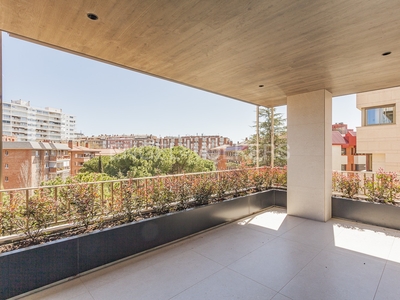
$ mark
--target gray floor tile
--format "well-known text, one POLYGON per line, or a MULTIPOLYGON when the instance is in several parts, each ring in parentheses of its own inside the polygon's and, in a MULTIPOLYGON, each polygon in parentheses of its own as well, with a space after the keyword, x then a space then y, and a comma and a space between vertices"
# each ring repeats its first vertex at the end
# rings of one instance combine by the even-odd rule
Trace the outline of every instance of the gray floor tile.
POLYGON ((385 300, 400 299, 400 264, 396 263, 388 262, 386 266, 379 284, 379 286, 374 299, 377 300, 385 300))
POLYGON ((137 256, 25 297, 32 300, 44 299, 85 300, 122 299, 262 299, 287 300, 302 299, 336 299, 363 299, 400 299, 400 231, 342 220, 333 219, 325 223, 287 216, 282 208, 274 208, 264 212, 200 234, 170 245, 137 256))
POLYGON ((277 238, 228 266, 229 268, 262 284, 278 292, 283 287, 303 268, 320 252, 320 250, 310 246, 293 241, 280 238, 277 238))
POLYGON ((193 249, 194 251, 219 263, 225 266, 230 264, 235 261, 267 243, 275 238, 274 236, 242 227, 240 230, 236 230, 236 232, 231 232, 207 243, 201 245, 193 249))
POLYGON ((93 290, 89 290, 95 300, 106 299, 110 299, 110 291, 118 289, 121 294, 117 299, 123 298, 129 295, 134 295, 138 299, 168 299, 174 296, 211 275, 223 268, 222 266, 197 253, 191 251, 187 251, 157 264, 130 274, 112 283, 93 290))
POLYGON ((228 269, 223 269, 200 282, 171 299, 174 300, 181 300, 192 299, 196 300, 211 299, 228 299, 226 300, 235 299, 247 300, 254 299, 271 299, 276 293, 276 292, 237 273, 228 269))
POLYGON ((318 300, 329 299, 335 300, 342 299, 373 299, 375 293, 382 273, 385 265, 385 260, 378 261, 367 256, 362 257, 340 254, 328 251, 323 251, 293 278, 280 292, 282 294, 294 299, 314 299, 318 300))

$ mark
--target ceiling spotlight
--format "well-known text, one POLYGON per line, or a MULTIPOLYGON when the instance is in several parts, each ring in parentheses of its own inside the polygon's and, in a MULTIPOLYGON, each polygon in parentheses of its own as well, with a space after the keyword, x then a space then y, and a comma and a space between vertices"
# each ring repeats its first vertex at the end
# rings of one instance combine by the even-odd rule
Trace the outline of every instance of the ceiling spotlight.
POLYGON ((389 50, 388 52, 384 52, 382 55, 382 56, 386 56, 391 54, 391 53, 389 50))
POLYGON ((97 15, 92 13, 88 13, 87 16, 90 20, 98 20, 98 16, 97 15))
POLYGON ((259 85, 260 89, 261 88, 265 86, 262 84, 259 85))

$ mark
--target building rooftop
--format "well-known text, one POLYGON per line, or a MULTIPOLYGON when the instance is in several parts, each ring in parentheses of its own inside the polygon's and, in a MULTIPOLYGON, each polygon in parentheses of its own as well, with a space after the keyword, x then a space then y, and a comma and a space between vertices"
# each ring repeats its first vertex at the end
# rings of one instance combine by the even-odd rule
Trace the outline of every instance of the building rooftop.
POLYGON ((338 131, 332 131, 332 145, 344 145, 348 143, 346 141, 340 132, 338 131))
POLYGON ((101 151, 95 154, 97 155, 106 156, 110 156, 118 154, 123 152, 127 150, 128 149, 96 149, 101 151))
POLYGON ((355 137, 357 134, 355 131, 351 130, 350 131, 349 129, 348 134, 350 134, 350 135, 355 137))
POLYGON ((99 149, 95 149, 82 146, 73 146, 73 148, 69 150, 72 152, 80 151, 81 153, 82 151, 89 152, 94 152, 99 153, 102 151, 99 149))
POLYGON ((72 150, 66 144, 56 143, 35 142, 3 142, 3 149, 22 149, 43 150, 72 150))

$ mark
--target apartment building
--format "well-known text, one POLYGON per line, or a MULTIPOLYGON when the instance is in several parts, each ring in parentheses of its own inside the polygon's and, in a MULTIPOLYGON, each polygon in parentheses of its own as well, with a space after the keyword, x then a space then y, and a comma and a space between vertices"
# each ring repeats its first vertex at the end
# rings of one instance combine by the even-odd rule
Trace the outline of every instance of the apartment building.
POLYGON ((58 176, 64 178, 68 177, 70 173, 70 150, 67 144, 35 142, 3 142, 3 181, 5 189, 18 188, 37 186, 42 182, 54 178, 58 176))
POLYGON ((71 159, 70 160, 70 175, 72 176, 76 175, 83 166, 83 164, 93 158, 101 152, 101 151, 97 149, 93 149, 82 146, 80 146, 78 142, 69 141, 68 143, 68 147, 70 148, 71 159))
POLYGON ((131 135, 103 135, 88 137, 81 137, 79 140, 81 146, 83 146, 95 149, 127 149, 131 148, 135 146, 137 147, 146 145, 155 143, 150 143, 150 141, 153 141, 152 135, 131 135))
POLYGON ((348 130, 346 124, 333 124, 332 127, 332 170, 337 171, 360 171, 367 170, 369 167, 367 160, 367 155, 362 153, 357 153, 357 149, 356 145, 357 141, 357 137, 356 132, 352 130, 348 130))
POLYGON ((332 169, 336 171, 358 171, 369 170, 370 168, 368 163, 367 154, 363 153, 359 153, 357 150, 357 133, 352 129, 348 129, 347 124, 341 123, 336 123, 332 125, 332 169))
POLYGON ((248 150, 249 145, 245 144, 238 144, 236 145, 222 145, 208 150, 208 159, 212 160, 216 166, 217 170, 221 170, 234 169, 238 168, 243 161, 245 157, 242 155, 243 151, 248 150))
POLYGON ((232 145, 232 142, 229 138, 217 135, 207 136, 203 135, 187 136, 175 136, 157 137, 153 135, 130 135, 104 135, 81 138, 79 142, 81 146, 98 149, 128 149, 133 147, 150 146, 155 146, 161 148, 171 148, 175 146, 184 146, 199 154, 203 158, 208 158, 208 151, 213 148, 223 145, 232 145))
POLYGON ((367 159, 372 171, 377 171, 380 167, 386 171, 400 172, 400 125, 397 118, 400 112, 400 87, 393 88, 379 90, 357 94, 356 102, 357 108, 361 111, 362 121, 362 126, 357 128, 357 147, 358 151, 370 154, 367 159))
POLYGON ((64 114, 61 109, 52 108, 48 107, 44 108, 40 108, 32 107, 29 101, 17 100, 11 100, 11 103, 3 103, 3 135, 11 136, 15 136, 18 141, 34 141, 57 142, 72 140, 76 138, 76 117, 68 114, 64 114))
POLYGON ((2 138, 3 143, 4 141, 13 142, 17 141, 17 138, 14 136, 9 136, 3 135, 2 138))
POLYGON ((183 146, 190 149, 196 153, 203 158, 209 158, 208 154, 209 150, 219 146, 226 145, 232 145, 232 141, 226 137, 215 135, 210 136, 202 135, 196 135, 194 136, 171 136, 161 137, 155 140, 155 145, 161 148, 170 148, 176 146, 183 146))

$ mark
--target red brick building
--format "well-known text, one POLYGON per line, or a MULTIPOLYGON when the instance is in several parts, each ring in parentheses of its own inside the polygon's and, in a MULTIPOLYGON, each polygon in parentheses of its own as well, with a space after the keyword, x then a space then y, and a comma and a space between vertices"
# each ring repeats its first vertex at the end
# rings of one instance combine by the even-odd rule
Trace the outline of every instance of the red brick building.
POLYGON ((238 168, 243 161, 244 157, 242 154, 243 151, 247 150, 249 146, 246 144, 240 144, 236 145, 224 145, 213 148, 208 151, 209 157, 215 163, 217 170, 235 169, 238 168))
POLYGON ((162 148, 171 148, 175 146, 182 146, 190 149, 196 153, 203 158, 209 158, 208 152, 213 148, 224 145, 232 145, 232 141, 226 137, 215 135, 211 136, 199 135, 194 136, 181 136, 175 137, 169 136, 162 138, 161 137, 155 140, 155 146, 162 148))
POLYGON ((79 146, 77 142, 68 141, 68 147, 70 148, 71 158, 70 171, 70 175, 73 176, 77 174, 82 167, 84 163, 95 157, 97 154, 101 152, 100 150, 87 148, 88 147, 79 146))
POLYGON ((161 148, 171 148, 175 146, 184 146, 199 154, 203 158, 207 158, 207 153, 210 149, 224 145, 232 145, 232 142, 229 138, 217 135, 211 135, 175 136, 157 137, 153 135, 101 135, 96 137, 95 136, 83 138, 78 142, 82 146, 98 149, 104 148, 107 149, 128 149, 133 147, 150 146, 155 146, 161 148))
POLYGON ((351 129, 348 129, 346 124, 339 123, 332 125, 332 145, 333 149, 332 156, 333 164, 332 166, 333 170, 352 171, 360 171, 369 169, 368 163, 368 159, 366 159, 366 155, 364 154, 357 153, 356 144, 356 132, 351 129), (340 146, 340 159, 335 153, 335 145, 336 147, 340 146))
POLYGON ((70 153, 68 145, 64 144, 35 142, 3 142, 3 183, 5 189, 39 186, 41 182, 54 178, 58 176, 65 178, 70 175, 70 153))

